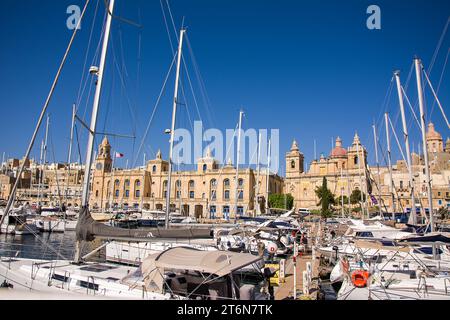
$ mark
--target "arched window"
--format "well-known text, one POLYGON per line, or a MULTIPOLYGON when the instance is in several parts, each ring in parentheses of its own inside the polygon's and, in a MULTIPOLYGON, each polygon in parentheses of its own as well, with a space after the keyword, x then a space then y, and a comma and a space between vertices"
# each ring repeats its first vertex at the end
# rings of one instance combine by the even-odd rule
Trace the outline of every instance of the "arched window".
POLYGON ((124 185, 127 187, 131 186, 130 185, 130 180, 128 179, 126 179, 124 185))
POLYGON ((96 194, 95 192, 97 198, 99 195, 99 190, 96 190, 96 194))
POLYGON ((189 183, 189 188, 194 188, 195 186, 195 182, 192 180, 190 180, 189 183))
POLYGON ((140 180, 136 180, 135 183, 135 187, 140 187, 140 183, 141 185, 140 180))
POLYGON ((120 184, 120 182, 117 178, 115 181, 115 186, 119 186, 120 184))
POLYGON ((223 183, 225 188, 228 187, 230 187, 230 180, 229 179, 225 179, 223 183))
POLYGON ((210 192, 210 196, 211 200, 216 200, 216 193, 217 181, 216 179, 212 179, 210 182, 210 187, 211 191, 210 192))
POLYGON ((166 179, 163 183, 163 197, 166 198, 167 196, 167 185, 168 183, 166 179))
POLYGON ((204 173, 207 169, 207 165, 205 163, 203 166, 203 171, 204 173))
POLYGON ((153 173, 155 173, 157 168, 156 165, 153 165, 152 170, 153 173))
POLYGON ((358 156, 355 156, 354 159, 354 163, 355 165, 358 164, 359 158, 358 160, 358 156))
POLYGON ((244 180, 243 179, 239 179, 238 182, 238 186, 241 187, 243 186, 244 182, 244 180))
POLYGON ((294 169, 295 169, 296 163, 295 165, 295 160, 292 160, 291 163, 291 168, 294 169))

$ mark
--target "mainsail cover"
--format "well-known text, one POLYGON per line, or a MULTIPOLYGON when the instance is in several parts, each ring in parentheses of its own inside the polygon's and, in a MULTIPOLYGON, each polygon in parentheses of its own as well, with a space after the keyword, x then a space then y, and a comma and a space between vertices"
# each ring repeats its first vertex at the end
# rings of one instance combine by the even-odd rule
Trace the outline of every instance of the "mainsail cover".
POLYGON ((157 238, 174 238, 183 239, 206 238, 212 238, 213 234, 212 230, 205 228, 181 228, 159 229, 139 230, 141 229, 128 229, 109 226, 94 220, 91 215, 87 207, 83 207, 79 214, 76 230, 77 241, 92 241, 96 238, 100 238, 114 240, 141 241, 149 240, 157 238))

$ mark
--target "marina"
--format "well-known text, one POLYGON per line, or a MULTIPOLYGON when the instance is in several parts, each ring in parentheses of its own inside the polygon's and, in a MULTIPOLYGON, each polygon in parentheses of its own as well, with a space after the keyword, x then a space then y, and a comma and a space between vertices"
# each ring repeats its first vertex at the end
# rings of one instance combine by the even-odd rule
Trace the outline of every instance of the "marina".
MULTIPOLYGON (((60 62, 51 85, 35 87, 40 91, 50 90, 41 108, 27 114, 27 126, 21 127, 22 144, 11 147, 20 159, 3 155, 0 171, 0 300, 114 300, 233 301, 290 301, 299 305, 304 300, 450 300, 450 143, 445 74, 450 51, 442 58, 441 45, 448 46, 449 15, 432 59, 413 54, 411 46, 400 60, 410 66, 409 73, 397 70, 376 79, 377 85, 360 86, 358 90, 378 97, 379 81, 390 84, 381 107, 369 103, 364 115, 359 108, 345 115, 354 121, 326 119, 325 115, 340 118, 345 110, 326 109, 324 101, 334 94, 333 109, 337 99, 351 103, 333 90, 345 83, 339 77, 324 95, 322 82, 312 81, 320 90, 307 99, 314 106, 306 108, 301 96, 301 113, 284 115, 280 123, 273 110, 282 113, 274 103, 268 111, 255 106, 252 98, 272 92, 253 87, 261 75, 241 72, 252 79, 248 92, 240 94, 250 107, 235 109, 211 103, 197 60, 209 66, 207 79, 224 83, 236 81, 236 77, 225 80, 211 75, 232 66, 222 65, 202 39, 211 27, 198 28, 178 12, 186 10, 198 20, 198 16, 178 3, 176 16, 168 0, 159 2, 157 23, 154 4, 142 4, 147 18, 143 20, 137 4, 114 0, 85 0, 71 29, 62 58, 50 51, 47 58, 60 62), (349 146, 337 135, 318 157, 315 134, 326 135, 331 130, 345 133, 349 146), (171 50, 158 52, 162 45, 152 45, 167 34, 171 50), (141 61, 154 63, 141 81, 141 61), (78 92, 75 85, 66 79, 82 72, 78 92), (221 118, 220 129, 214 127, 211 120, 216 114, 221 118), (430 72, 438 59, 440 78, 430 72), (280 144, 280 132, 291 139, 280 144), (254 129, 262 120, 268 129, 254 129), (365 120, 378 112, 371 125, 365 120), (155 79, 164 74, 161 88, 155 79), (149 105, 150 97, 156 101, 152 110, 149 105), (63 105, 77 97, 69 108, 63 105), (149 114, 147 120, 136 109, 149 114), (209 129, 202 129, 207 117, 209 129), (136 97, 145 94, 145 103, 136 97), (137 19, 130 10, 139 11, 137 19), (149 42, 153 53, 147 53, 149 42), (307 145, 314 144, 314 153, 307 145)), ((292 66, 277 67, 275 72, 265 65, 264 77, 268 78, 292 66)), ((217 100, 233 97, 229 90, 213 91, 217 100)), ((394 68, 392 58, 370 72, 394 68)), ((303 78, 302 66, 291 81, 303 78)), ((296 47, 300 56, 308 51, 303 47, 296 47)), ((181 313, 195 313, 185 305, 181 313)), ((325 59, 313 62, 319 67, 325 59)))

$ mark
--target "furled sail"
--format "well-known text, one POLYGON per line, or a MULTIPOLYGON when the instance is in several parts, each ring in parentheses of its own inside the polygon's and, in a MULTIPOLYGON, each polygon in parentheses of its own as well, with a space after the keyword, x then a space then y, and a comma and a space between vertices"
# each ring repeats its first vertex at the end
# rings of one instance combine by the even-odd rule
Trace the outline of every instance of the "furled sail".
POLYGON ((100 238, 113 240, 144 241, 157 238, 175 238, 179 239, 212 238, 213 234, 212 230, 205 228, 186 228, 152 229, 148 230, 130 229, 121 228, 109 226, 94 220, 91 215, 87 207, 83 207, 80 212, 76 229, 76 233, 77 241, 92 241, 96 238, 100 238))

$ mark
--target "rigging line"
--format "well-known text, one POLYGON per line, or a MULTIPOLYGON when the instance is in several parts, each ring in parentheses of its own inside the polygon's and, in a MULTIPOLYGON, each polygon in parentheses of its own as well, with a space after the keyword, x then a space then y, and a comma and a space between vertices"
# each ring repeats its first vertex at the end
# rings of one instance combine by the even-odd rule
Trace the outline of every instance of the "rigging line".
POLYGON ((390 117, 388 116, 389 123, 391 127, 391 129, 393 133, 397 143, 397 145, 401 153, 403 159, 406 163, 406 159, 401 146, 400 142, 396 133, 390 117))
MULTIPOLYGON (((91 66, 96 64, 96 60, 98 59, 100 51, 100 46, 102 42, 102 39, 100 38, 97 44, 96 51, 95 49, 94 55, 91 61, 91 66)), ((79 96, 79 97, 76 102, 77 112, 78 110, 78 108, 81 103, 86 87, 87 83, 86 79, 88 78, 84 79, 84 85, 81 93, 79 96)), ((107 17, 105 12, 105 15, 103 19, 102 31, 101 34, 104 34, 105 29, 106 25, 106 19, 107 17)), ((83 69, 83 73, 87 73, 86 70, 83 69)), ((91 83, 92 81, 92 76, 91 78, 91 83)), ((90 89, 92 88, 91 86, 90 89)))
MULTIPOLYGON (((116 56, 113 48, 113 63, 116 68, 118 72, 119 78, 120 80, 122 93, 125 93, 125 97, 127 104, 127 106, 130 112, 130 115, 134 124, 133 129, 133 136, 135 136, 136 131, 137 121, 135 113, 135 111, 129 97, 128 92, 126 89, 126 87, 123 76, 122 76, 120 68, 117 61, 116 56)), ((111 42, 113 46, 114 49, 113 41, 111 42)))
POLYGON ((184 103, 188 116, 188 120, 190 124, 192 132, 194 132, 194 129, 192 125, 193 124, 190 115, 189 108, 188 106, 186 97, 184 87, 181 80, 180 81, 180 85, 183 98, 185 103, 184 103))
POLYGON ((405 89, 407 92, 407 90, 409 86, 410 80, 411 80, 414 68, 414 60, 411 64, 410 70, 408 74, 407 79, 405 83, 405 89))
MULTIPOLYGON (((450 52, 450 48, 449 46, 447 53, 443 68, 441 73, 440 77, 436 91, 436 94, 438 94, 441 86, 444 74, 448 60, 448 59, 450 52)), ((430 114, 430 118, 432 114, 433 113, 436 102, 436 100, 434 100, 433 103, 430 114)))
POLYGON ((401 88, 401 89, 411 111, 413 115, 414 119, 415 119, 419 129, 420 131, 421 126, 418 119, 413 107, 402 85, 401 88))
POLYGON ((90 48, 92 41, 93 31, 96 23, 97 15, 100 0, 97 0, 97 3, 94 14, 93 21, 90 32, 89 36, 88 45, 87 47, 83 65, 81 78, 76 101, 79 102, 80 97, 82 88, 82 85, 85 79, 85 71, 90 48))
POLYGON ((442 32, 434 53, 430 64, 427 72, 428 74, 428 76, 431 72, 435 62, 440 49, 445 36, 450 22, 450 16, 449 16, 442 32))
POLYGON ((186 41, 191 58, 194 68, 195 73, 196 75, 203 101, 209 120, 214 127, 216 122, 212 120, 215 118, 211 116, 210 108, 211 106, 211 102, 207 93, 206 87, 205 85, 197 62, 191 45, 189 40, 189 36, 187 34, 186 37, 186 41))
POLYGON ((172 51, 173 55, 175 51, 173 45, 172 38, 170 34, 169 26, 168 25, 166 16, 162 0, 160 0, 161 7, 165 24, 167 33, 168 34, 168 38, 170 43, 170 47, 172 51))
POLYGON ((111 70, 113 70, 111 78, 111 84, 110 90, 107 101, 106 102, 106 109, 104 122, 103 127, 103 132, 106 132, 106 128, 111 107, 112 101, 112 97, 114 89, 115 81, 115 74, 114 69, 111 70))
MULTIPOLYGON (((166 85, 172 69, 174 65, 176 58, 177 54, 175 54, 172 60, 171 64, 164 80, 163 85, 161 89, 158 97, 153 109, 152 113, 148 122, 147 127, 144 134, 140 145, 138 150, 137 157, 139 157, 148 134, 149 130, 154 118, 156 111, 158 107, 163 94, 164 94, 166 85)), ((134 166, 137 164, 135 163, 132 165, 134 166)))
MULTIPOLYGON (((450 125, 445 113, 445 112, 438 98, 436 93, 428 76, 425 71, 423 74, 425 77, 431 90, 436 101, 439 107, 446 122, 448 128, 450 128, 450 125)), ((431 119, 431 113, 428 118, 431 119)))
POLYGON ((81 164, 82 155, 81 154, 81 149, 79 141, 77 125, 75 123, 74 127, 75 131, 75 135, 77 142, 77 148, 80 164, 81 164))
POLYGON ((193 97, 194 103, 196 107, 197 113, 199 117, 200 120, 202 121, 202 120, 198 106, 198 105, 195 93, 194 92, 190 76, 189 75, 189 74, 185 60, 183 55, 182 54, 182 59, 185 70, 187 77, 191 92, 191 93, 193 97))
MULTIPOLYGON (((86 0, 86 3, 84 7, 81 15, 77 25, 72 35, 67 48, 61 62, 56 74, 49 93, 45 102, 34 131, 29 145, 26 151, 25 158, 26 159, 30 158, 29 157, 39 130, 54 92, 59 79, 61 73, 64 66, 73 43, 79 27, 82 21, 90 0, 86 0)), ((16 179, 16 180, 11 191, 11 195, 0 221, 0 227, 4 220, 8 215, 14 199, 18 184, 21 179, 16 179)), ((25 160, 19 170, 17 176, 20 177, 24 170, 25 164, 25 160)))

